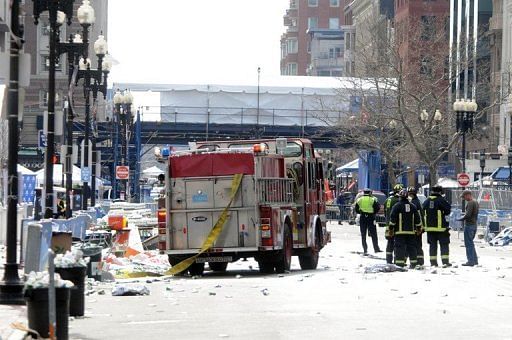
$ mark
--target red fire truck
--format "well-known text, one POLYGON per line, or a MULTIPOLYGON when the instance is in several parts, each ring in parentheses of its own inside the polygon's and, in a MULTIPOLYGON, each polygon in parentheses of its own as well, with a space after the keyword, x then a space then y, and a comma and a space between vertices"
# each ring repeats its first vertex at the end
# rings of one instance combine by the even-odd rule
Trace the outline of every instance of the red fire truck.
POLYGON ((316 269, 320 251, 330 240, 330 232, 326 230, 324 176, 324 171, 321 159, 317 156, 310 140, 277 138, 273 140, 247 140, 204 142, 197 143, 188 151, 173 154, 167 160, 165 210, 159 210, 159 249, 168 254, 170 263, 174 266, 186 259, 196 255, 195 261, 187 269, 193 275, 203 274, 206 261, 212 271, 225 271, 228 264, 242 258, 255 257, 261 273, 281 273, 289 270, 292 256, 298 256, 301 269, 316 269), (209 248, 197 256, 230 201, 227 217, 220 233, 209 248), (243 174, 239 188, 231 200, 230 195, 235 174, 243 174))

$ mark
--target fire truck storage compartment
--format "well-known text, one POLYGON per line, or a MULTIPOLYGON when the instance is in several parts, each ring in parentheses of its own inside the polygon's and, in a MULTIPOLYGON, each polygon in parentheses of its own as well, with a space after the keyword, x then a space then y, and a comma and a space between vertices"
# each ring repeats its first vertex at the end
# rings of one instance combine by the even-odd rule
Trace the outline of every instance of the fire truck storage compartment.
MULTIPOLYGON (((232 178, 230 175, 222 178, 199 179, 201 178, 171 179, 171 210, 198 209, 221 208, 226 207, 229 202, 231 192, 232 178)), ((237 194, 232 204, 233 208, 255 206, 255 197, 253 176, 245 175, 237 194)))
MULTIPOLYGON (((173 232, 171 236, 173 250, 193 249, 200 249, 223 210, 217 210, 215 211, 202 211, 174 212, 171 217, 172 228, 173 232)), ((256 238, 255 227, 250 220, 254 220, 254 209, 242 209, 240 210, 230 210, 225 224, 222 231, 213 247, 223 248, 256 246, 256 238)))
POLYGON ((211 179, 199 179, 195 178, 190 181, 185 180, 186 204, 186 210, 199 209, 209 209, 214 208, 214 181, 211 179))

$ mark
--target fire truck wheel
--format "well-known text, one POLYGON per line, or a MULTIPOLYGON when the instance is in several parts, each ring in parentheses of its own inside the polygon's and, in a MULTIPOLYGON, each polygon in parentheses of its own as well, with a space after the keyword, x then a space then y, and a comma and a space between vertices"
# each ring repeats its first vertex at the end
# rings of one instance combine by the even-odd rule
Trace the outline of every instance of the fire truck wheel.
POLYGON ((293 248, 293 242, 291 230, 288 222, 285 225, 283 241, 283 249, 279 253, 279 258, 275 265, 275 269, 277 274, 283 273, 290 270, 293 248))
POLYGON ((208 264, 210 269, 215 272, 224 272, 227 270, 228 262, 209 262, 208 264))
POLYGON ((273 274, 274 272, 274 263, 270 262, 268 262, 258 261, 259 269, 260 273, 263 274, 273 274))
MULTIPOLYGON (((169 263, 172 265, 170 266, 174 266, 181 262, 183 259, 184 258, 174 256, 172 255, 168 255, 169 263)), ((187 272, 187 270, 184 271, 180 273, 176 274, 176 276, 182 276, 186 274, 187 272)))
POLYGON ((204 271, 205 265, 204 263, 193 263, 188 269, 189 272, 191 276, 199 276, 203 275, 204 271))
POLYGON ((320 231, 318 224, 315 231, 316 232, 315 247, 309 248, 307 254, 301 255, 299 256, 299 260, 300 266, 302 270, 313 270, 317 268, 319 257, 319 253, 321 246, 321 236, 320 231))

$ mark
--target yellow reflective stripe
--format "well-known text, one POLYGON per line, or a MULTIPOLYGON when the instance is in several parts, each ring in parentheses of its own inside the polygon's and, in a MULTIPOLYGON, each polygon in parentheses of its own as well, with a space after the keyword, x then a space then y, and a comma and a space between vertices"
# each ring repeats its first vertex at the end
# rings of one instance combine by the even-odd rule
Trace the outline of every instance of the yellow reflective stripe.
POLYGON ((437 256, 430 256, 430 260, 437 260, 437 256))
POLYGON ((442 217, 441 210, 438 210, 437 213, 437 217, 438 223, 437 227, 440 229, 442 229, 443 228, 442 223, 442 217))
POLYGON ((212 229, 201 247, 200 251, 196 254, 191 257, 186 259, 182 261, 164 273, 167 275, 172 275, 180 273, 188 269, 188 267, 194 263, 197 257, 198 257, 212 247, 218 238, 221 233, 226 222, 228 218, 228 212, 234 200, 234 198, 239 189, 243 176, 243 174, 236 174, 233 178, 231 188, 231 196, 230 200, 228 204, 224 209, 219 218, 212 229))
POLYGON ((402 213, 399 213, 399 230, 398 230, 400 234, 402 231, 402 213))
POLYGON ((449 259, 449 255, 441 255, 441 258, 444 259, 449 259))

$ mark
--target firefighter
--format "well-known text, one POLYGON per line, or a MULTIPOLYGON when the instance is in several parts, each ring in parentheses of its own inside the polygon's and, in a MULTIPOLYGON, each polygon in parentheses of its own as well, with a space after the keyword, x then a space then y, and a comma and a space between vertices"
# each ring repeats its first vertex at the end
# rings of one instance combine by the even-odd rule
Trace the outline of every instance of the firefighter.
POLYGON ((355 202, 355 210, 357 214, 360 214, 360 229, 364 254, 364 256, 368 254, 367 250, 368 246, 366 241, 367 233, 371 236, 372 240, 373 246, 375 253, 381 252, 378 243, 377 232, 375 224, 375 214, 380 210, 380 205, 376 197, 372 196, 372 189, 363 189, 363 195, 355 202))
POLYGON ((386 226, 385 237, 387 241, 386 250, 386 261, 389 265, 393 263, 394 238, 395 237, 391 237, 389 228, 390 216, 392 208, 399 200, 398 194, 403 188, 403 184, 396 184, 393 189, 389 196, 386 200, 384 204, 384 209, 386 221, 386 226))
MULTIPOLYGON (((417 189, 414 187, 409 187, 408 190, 409 199, 412 204, 414 204, 418 211, 420 215, 420 217, 424 217, 423 208, 421 202, 418 198, 417 195, 417 189)), ((416 240, 417 244, 417 255, 418 265, 423 266, 424 264, 424 253, 422 247, 422 241, 424 230, 423 226, 422 225, 421 233, 417 236, 416 240)))
POLYGON ((401 267, 405 267, 406 263, 406 256, 408 253, 410 260, 410 268, 414 268, 417 266, 416 237, 421 231, 421 218, 417 209, 408 199, 408 193, 406 189, 402 189, 399 193, 400 200, 393 206, 390 217, 390 222, 389 226, 390 234, 395 236, 395 264, 401 267))
POLYGON ((437 245, 440 245, 441 258, 443 266, 447 267, 451 266, 449 259, 449 247, 450 239, 448 218, 451 211, 451 205, 442 195, 442 186, 434 186, 431 190, 431 194, 423 204, 425 228, 427 235, 427 240, 429 244, 429 248, 430 262, 431 266, 438 266, 437 255, 437 245))

